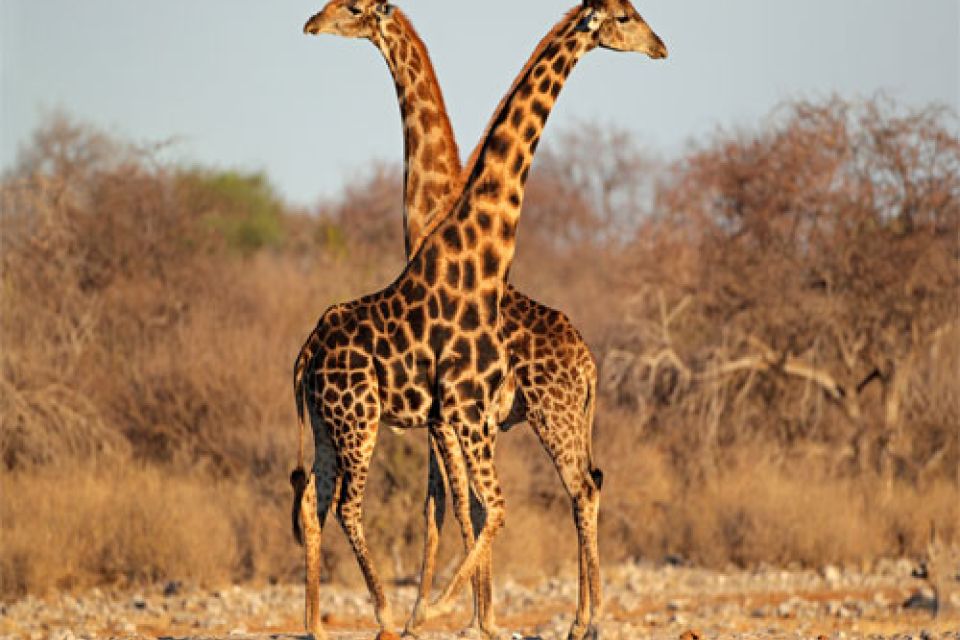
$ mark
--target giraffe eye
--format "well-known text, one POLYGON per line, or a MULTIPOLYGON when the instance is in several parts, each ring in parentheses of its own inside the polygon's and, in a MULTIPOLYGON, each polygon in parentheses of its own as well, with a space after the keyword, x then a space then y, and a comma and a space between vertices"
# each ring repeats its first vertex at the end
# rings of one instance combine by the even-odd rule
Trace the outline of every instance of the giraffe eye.
POLYGON ((629 21, 631 17, 627 16, 620 16, 616 18, 617 22, 621 23, 625 23, 629 21))
POLYGON ((350 13, 356 16, 361 14, 361 10, 355 6, 353 5, 348 5, 347 8, 350 13))

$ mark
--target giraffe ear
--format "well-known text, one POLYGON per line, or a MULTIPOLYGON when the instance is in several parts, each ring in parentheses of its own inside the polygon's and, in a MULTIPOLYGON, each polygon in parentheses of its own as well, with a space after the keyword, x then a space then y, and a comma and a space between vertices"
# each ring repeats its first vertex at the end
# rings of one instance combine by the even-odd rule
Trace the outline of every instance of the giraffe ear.
POLYGON ((597 19, 597 9, 591 8, 584 16, 576 26, 575 30, 579 32, 587 32, 596 30, 599 26, 597 19))

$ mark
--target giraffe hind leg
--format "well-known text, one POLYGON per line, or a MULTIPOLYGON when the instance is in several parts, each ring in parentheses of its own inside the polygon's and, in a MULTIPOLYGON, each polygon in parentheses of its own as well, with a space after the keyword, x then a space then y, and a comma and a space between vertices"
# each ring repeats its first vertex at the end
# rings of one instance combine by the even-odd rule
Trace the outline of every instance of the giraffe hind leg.
MULTIPOLYGON (((350 440, 360 444, 338 451, 338 461, 341 473, 341 484, 336 513, 337 518, 355 555, 375 608, 375 615, 382 632, 393 632, 393 618, 383 585, 375 566, 366 539, 362 516, 362 502, 378 429, 378 419, 370 421, 366 420, 353 423, 348 427, 355 432, 355 437, 350 440)), ((365 415, 360 410, 354 415, 365 415)))
POLYGON ((322 531, 331 505, 336 500, 339 487, 339 478, 336 457, 325 430, 314 437, 317 443, 313 468, 308 480, 299 505, 299 517, 302 531, 306 570, 305 609, 305 626, 316 640, 323 640, 327 637, 322 626, 320 608, 321 551, 322 531))
POLYGON ((587 490, 585 494, 574 499, 574 517, 577 528, 579 551, 579 581, 577 614, 568 635, 568 640, 588 640, 599 637, 599 623, 602 613, 599 568, 599 557, 597 541, 597 524, 599 509, 599 492, 587 490))
POLYGON ((601 472, 592 466, 590 451, 591 424, 586 416, 569 408, 582 406, 575 401, 562 404, 562 410, 544 412, 538 402, 528 412, 527 419, 552 461, 571 500, 573 520, 577 531, 579 564, 578 583, 578 605, 575 619, 568 635, 568 640, 581 640, 598 635, 598 625, 602 607, 597 525, 599 510, 601 472))

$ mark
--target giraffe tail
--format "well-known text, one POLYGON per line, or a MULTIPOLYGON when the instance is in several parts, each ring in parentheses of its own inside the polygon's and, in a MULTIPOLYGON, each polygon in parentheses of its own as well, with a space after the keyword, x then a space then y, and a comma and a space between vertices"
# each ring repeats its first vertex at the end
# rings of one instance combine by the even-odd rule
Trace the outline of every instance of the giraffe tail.
POLYGON ((298 544, 303 545, 303 534, 299 516, 301 503, 307 486, 307 476, 304 465, 305 417, 305 395, 303 383, 304 372, 313 354, 313 343, 316 338, 316 333, 314 331, 303 346, 295 362, 293 374, 294 391, 299 427, 299 441, 297 465, 290 475, 290 481, 294 491, 294 496, 292 510, 292 528, 294 537, 298 544))
POLYGON ((604 476, 602 471, 593 464, 592 439, 596 405, 596 374, 589 377, 587 385, 587 398, 584 405, 584 409, 585 431, 587 439, 587 449, 589 474, 597 491, 601 490, 604 476))

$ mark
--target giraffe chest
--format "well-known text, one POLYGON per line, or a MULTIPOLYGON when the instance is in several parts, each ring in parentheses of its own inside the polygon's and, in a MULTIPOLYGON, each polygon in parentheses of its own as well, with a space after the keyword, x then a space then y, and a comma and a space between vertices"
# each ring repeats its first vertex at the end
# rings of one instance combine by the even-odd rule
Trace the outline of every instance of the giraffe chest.
POLYGON ((382 421, 391 426, 403 428, 414 428, 427 426, 435 402, 436 374, 436 361, 424 350, 411 350, 391 357, 376 357, 375 364, 377 372, 382 421))
POLYGON ((404 428, 424 427, 439 408, 451 402, 489 406, 501 385, 505 371, 502 345, 495 339, 495 333, 478 327, 471 331, 465 331, 455 322, 444 317, 443 303, 435 316, 425 308, 422 328, 414 328, 417 322, 394 323, 389 321, 384 324, 384 331, 374 339, 374 361, 377 372, 382 418, 389 425, 404 428))

